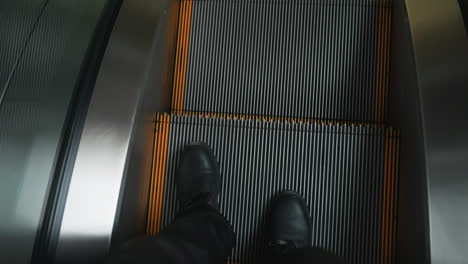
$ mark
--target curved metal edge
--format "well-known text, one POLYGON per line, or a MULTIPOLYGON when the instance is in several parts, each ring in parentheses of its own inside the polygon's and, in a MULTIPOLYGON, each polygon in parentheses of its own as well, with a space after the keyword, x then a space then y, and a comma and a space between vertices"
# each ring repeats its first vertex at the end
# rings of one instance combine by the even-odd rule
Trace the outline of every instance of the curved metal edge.
POLYGON ((395 256, 395 263, 405 263, 409 261, 413 263, 429 263, 429 233, 426 168, 425 150, 421 120, 420 103, 417 72, 410 27, 407 12, 405 0, 395 0, 393 6, 390 81, 390 85, 388 97, 388 121, 391 125, 399 128, 401 132, 400 145, 398 200, 398 211, 395 256))
MULTIPOLYGON (((144 114, 143 103, 145 98, 149 93, 157 96, 158 92, 148 93, 146 89, 155 90, 160 89, 159 85, 150 85, 149 67, 154 59, 152 56, 157 26, 161 18, 167 14, 164 8, 169 1, 124 0, 109 40, 97 78, 78 148, 67 197, 56 250, 55 263, 96 263, 102 261, 109 249, 121 200, 122 191, 129 168, 128 163, 137 132, 136 125, 144 114)), ((159 98, 153 98, 154 102, 149 108, 154 112, 160 105, 159 98)), ((145 121, 154 122, 154 117, 144 117, 145 121)))
POLYGON ((423 134, 426 164, 427 189, 429 221, 430 259, 431 263, 465 263, 468 258, 468 212, 466 205, 468 201, 468 123, 466 119, 468 112, 468 105, 465 100, 468 96, 468 40, 458 0, 406 0, 408 19, 411 31, 419 89, 421 123, 423 134))
POLYGON ((62 134, 59 152, 57 158, 54 175, 50 184, 50 192, 46 206, 43 214, 44 216, 36 237, 32 260, 33 263, 41 263, 52 262, 55 255, 62 218, 74 163, 76 157, 79 140, 82 132, 87 111, 90 101, 97 75, 110 35, 113 26, 122 2, 121 0, 117 0, 108 2, 102 11, 91 41, 81 67, 81 70, 72 100, 67 111, 66 126, 62 134))

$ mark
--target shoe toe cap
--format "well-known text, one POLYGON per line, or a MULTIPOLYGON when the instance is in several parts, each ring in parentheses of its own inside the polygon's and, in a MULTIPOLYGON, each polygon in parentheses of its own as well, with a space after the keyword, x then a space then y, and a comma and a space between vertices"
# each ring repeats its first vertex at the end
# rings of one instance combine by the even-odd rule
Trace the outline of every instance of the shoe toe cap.
POLYGON ((291 241, 295 243, 297 247, 308 247, 310 243, 311 227, 309 213, 304 201, 300 195, 294 192, 288 191, 278 195, 272 206, 270 218, 270 232, 272 241, 291 241))

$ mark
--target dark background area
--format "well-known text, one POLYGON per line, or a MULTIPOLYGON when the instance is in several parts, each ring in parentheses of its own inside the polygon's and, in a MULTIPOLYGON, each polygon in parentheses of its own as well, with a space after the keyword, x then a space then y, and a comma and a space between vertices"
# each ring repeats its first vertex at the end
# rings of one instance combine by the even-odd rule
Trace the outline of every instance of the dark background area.
MULTIPOLYGON (((468 26, 468 0, 459 0, 461 9, 463 16, 465 24, 465 30, 467 30, 468 26)), ((467 33, 468 35, 468 30, 467 33)))

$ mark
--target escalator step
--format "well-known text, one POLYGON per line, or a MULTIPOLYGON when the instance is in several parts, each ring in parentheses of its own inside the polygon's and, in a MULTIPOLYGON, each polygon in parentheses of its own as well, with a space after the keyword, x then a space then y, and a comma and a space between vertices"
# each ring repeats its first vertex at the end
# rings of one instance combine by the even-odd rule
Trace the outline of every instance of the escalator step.
POLYGON ((399 131, 379 125, 356 124, 333 122, 277 120, 250 116, 224 116, 211 114, 204 116, 174 115, 159 115, 156 124, 155 162, 151 192, 148 225, 148 234, 154 234, 173 220, 177 211, 176 192, 174 181, 175 171, 183 145, 193 141, 203 141, 210 145, 219 161, 223 182, 220 200, 221 210, 232 224, 237 234, 237 243, 230 261, 252 264, 264 252, 265 238, 262 231, 265 227, 265 214, 272 196, 285 189, 295 190, 305 197, 310 210, 314 228, 312 234, 314 246, 325 248, 345 258, 348 263, 392 263, 394 255, 397 179, 399 131))
POLYGON ((385 119, 386 99, 388 82, 391 4, 391 0, 274 0, 228 0, 187 1, 181 0, 172 106, 174 111, 250 114, 270 116, 298 117, 334 120, 381 122, 385 119))

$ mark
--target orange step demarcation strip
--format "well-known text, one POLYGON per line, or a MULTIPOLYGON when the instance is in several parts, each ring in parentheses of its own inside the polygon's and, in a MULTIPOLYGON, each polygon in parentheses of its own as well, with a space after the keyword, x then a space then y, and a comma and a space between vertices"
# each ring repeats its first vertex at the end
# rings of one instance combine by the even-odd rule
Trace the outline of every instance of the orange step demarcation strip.
POLYGON ((181 113, 183 109, 185 96, 185 91, 187 68, 189 50, 190 30, 191 26, 192 8, 192 1, 186 0, 180 1, 179 14, 179 18, 176 55, 174 76, 173 85, 172 110, 176 113, 181 113))
POLYGON ((155 139, 153 161, 153 170, 151 179, 149 207, 148 213, 147 230, 147 235, 153 235, 160 232, 162 215, 164 192, 164 185, 166 174, 167 155, 169 142, 170 122, 170 115, 166 114, 158 114, 156 118, 155 129, 155 139))
POLYGON ((384 182, 383 189, 382 212, 381 244, 381 264, 393 264, 395 255, 396 226, 397 206, 397 197, 396 199, 398 183, 397 177, 399 168, 399 129, 388 128, 386 132, 384 151, 384 182))
POLYGON ((374 101, 374 121, 379 122, 385 122, 386 103, 386 99, 388 91, 390 62, 390 44, 391 22, 391 8, 381 3, 379 10, 378 23, 376 65, 376 91, 374 101))

